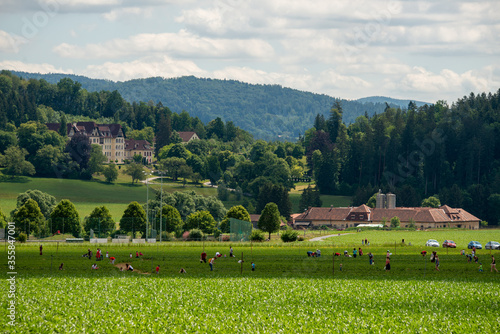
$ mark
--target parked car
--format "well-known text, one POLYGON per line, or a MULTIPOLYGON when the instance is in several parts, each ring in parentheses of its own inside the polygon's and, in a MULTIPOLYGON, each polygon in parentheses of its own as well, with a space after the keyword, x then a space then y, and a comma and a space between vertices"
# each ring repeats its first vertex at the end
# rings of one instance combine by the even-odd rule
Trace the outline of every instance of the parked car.
POLYGON ((433 239, 429 239, 426 243, 426 246, 437 247, 441 246, 440 245, 438 241, 433 239))
POLYGON ((456 248, 456 245, 454 241, 450 240, 445 240, 442 245, 445 248, 456 248))
POLYGON ((500 249, 500 243, 495 241, 491 241, 489 242, 485 245, 485 249, 498 249, 496 250, 500 249))
POLYGON ((472 249, 474 247, 477 249, 482 249, 482 245, 479 242, 475 241, 470 241, 468 245, 468 249, 472 249))

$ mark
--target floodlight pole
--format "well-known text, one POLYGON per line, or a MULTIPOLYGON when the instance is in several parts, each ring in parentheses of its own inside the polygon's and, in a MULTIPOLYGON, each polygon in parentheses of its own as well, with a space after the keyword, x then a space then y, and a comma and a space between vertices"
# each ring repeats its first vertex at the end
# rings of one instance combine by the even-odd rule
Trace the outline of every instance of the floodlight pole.
POLYGON ((148 178, 148 174, 145 173, 146 175, 147 194, 147 199, 146 208, 147 218, 146 235, 146 240, 148 236, 147 232, 149 224, 149 189, 148 178))
POLYGON ((334 263, 335 256, 335 252, 334 250, 332 254, 333 266, 332 273, 334 277, 334 273, 335 271, 334 272, 335 262, 334 263))
POLYGON ((241 269, 240 274, 242 274, 243 268, 243 253, 242 251, 241 258, 241 269))
POLYGON ((163 205, 163 201, 162 197, 163 193, 162 183, 163 179, 163 171, 160 171, 161 183, 161 195, 160 212, 160 244, 162 240, 162 222, 163 224, 162 217, 163 205))

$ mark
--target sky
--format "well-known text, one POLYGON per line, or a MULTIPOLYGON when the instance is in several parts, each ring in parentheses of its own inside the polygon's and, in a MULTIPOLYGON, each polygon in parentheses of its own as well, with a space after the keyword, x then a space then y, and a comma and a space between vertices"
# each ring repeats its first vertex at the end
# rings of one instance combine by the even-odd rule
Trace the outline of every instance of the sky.
POLYGON ((429 102, 445 100, 451 103, 469 93, 496 92, 500 85, 500 1, 449 1, 313 0, 206 0, 202 1, 186 0, 0 0, 0 69, 45 73, 68 73, 118 81, 157 76, 168 78, 189 75, 205 78, 230 79, 259 84, 277 84, 287 87, 349 99, 371 96, 385 96, 429 102))

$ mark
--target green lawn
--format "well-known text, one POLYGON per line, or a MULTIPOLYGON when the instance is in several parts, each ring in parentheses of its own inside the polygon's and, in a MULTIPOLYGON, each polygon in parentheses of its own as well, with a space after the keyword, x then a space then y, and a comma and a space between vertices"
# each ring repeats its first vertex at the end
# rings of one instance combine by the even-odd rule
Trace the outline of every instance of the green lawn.
MULTIPOLYGON (((145 184, 141 183, 131 184, 130 177, 127 178, 121 177, 122 182, 118 181, 112 184, 105 183, 99 179, 91 181, 64 179, 23 177, 15 179, 12 181, 4 177, 0 183, 0 207, 2 211, 8 213, 15 208, 17 195, 31 189, 37 189, 55 196, 57 200, 68 199, 74 203, 81 217, 86 217, 97 206, 106 205, 115 219, 119 219, 122 215, 127 205, 132 201, 137 201, 145 204, 147 196, 147 188, 145 184)), ((215 188, 195 186, 190 184, 184 186, 180 183, 174 183, 170 181, 163 184, 163 192, 169 192, 193 190, 202 195, 207 196, 213 195, 216 196, 217 192, 215 188)), ((157 180, 149 185, 149 196, 154 196, 154 190, 160 190, 161 186, 157 180)))
MULTIPOLYGON (((351 205, 351 197, 347 196, 325 195, 321 195, 320 197, 322 201, 322 207, 328 207, 332 205, 335 207, 346 207, 351 205)), ((292 192, 288 195, 292 204, 292 208, 293 212, 299 212, 299 206, 301 193, 292 192)))
MULTIPOLYGON (((410 240, 416 245, 391 249, 391 271, 384 270, 387 243, 401 238, 403 231, 370 231, 333 237, 346 243, 341 245, 330 242, 298 242, 287 244, 275 241, 259 244, 228 242, 176 242, 142 245, 44 243, 43 256, 39 255, 38 244, 16 244, 16 327, 3 326, 3 332, 64 333, 164 332, 166 327, 171 333, 279 333, 378 333, 471 332, 494 333, 499 331, 500 274, 489 270, 489 251, 479 250, 478 255, 485 272, 478 272, 478 264, 467 262, 458 249, 449 250, 426 248, 427 251, 437 250, 440 257, 440 271, 435 270, 435 264, 420 255, 422 241, 429 237, 442 240, 434 231, 405 233, 405 241, 410 240), (90 261, 82 256, 90 247, 94 253, 97 247, 115 257, 116 264, 131 263, 135 272, 121 271, 107 261, 90 261), (332 257, 333 253, 343 251, 347 244, 357 242, 364 235, 372 241, 362 257, 332 257), (210 271, 208 264, 199 262, 200 254, 204 248, 210 258, 217 251, 227 255, 231 245, 237 258, 222 257, 215 261, 214 271, 210 271), (307 257, 306 252, 320 248, 323 256, 317 258, 307 257), (375 265, 369 266, 367 252, 374 253, 375 265), (142 258, 128 257, 137 251, 144 253, 142 258), (156 265, 160 265, 160 274, 152 274, 156 265), (91 270, 91 263, 97 263, 100 269, 91 270), (256 271, 251 271, 251 261, 256 263, 256 271), (188 274, 179 274, 179 268, 184 268, 188 274), (64 263, 64 270, 57 269, 60 263, 64 263), (243 255, 244 263, 238 263, 243 255)), ((448 234, 456 241, 476 239, 481 242, 500 237, 500 230, 477 231, 449 230, 448 234)), ((7 305, 8 293, 1 293, 0 304, 7 305)), ((9 290, 9 282, 3 278, 0 287, 5 291, 9 290)), ((7 307, 1 307, 0 316, 7 320, 7 307)), ((9 272, 5 260, 0 266, 3 273, 9 272)), ((0 256, 7 257, 6 248, 1 247, 0 256)), ((500 251, 492 251, 496 258, 500 258, 500 251)))

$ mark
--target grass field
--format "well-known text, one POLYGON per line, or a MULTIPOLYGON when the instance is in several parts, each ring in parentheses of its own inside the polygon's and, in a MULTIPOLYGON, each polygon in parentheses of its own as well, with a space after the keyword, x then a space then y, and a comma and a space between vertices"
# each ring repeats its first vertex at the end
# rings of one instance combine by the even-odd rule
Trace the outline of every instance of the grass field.
MULTIPOLYGON (((3 332, 27 332, 108 333, 123 332, 274 333, 369 333, 406 332, 417 333, 445 331, 455 333, 500 331, 500 273, 490 272, 490 250, 478 250, 478 255, 484 266, 484 272, 478 272, 478 264, 466 262, 459 249, 425 248, 421 243, 430 238, 441 240, 441 231, 419 232, 369 231, 333 237, 334 241, 282 243, 275 241, 260 244, 219 242, 182 242, 141 245, 98 245, 102 250, 117 258, 116 263, 131 263, 136 272, 123 272, 106 261, 98 261, 99 270, 91 270, 90 265, 95 262, 82 257, 89 247, 95 252, 96 244, 65 244, 45 243, 43 255, 38 254, 38 244, 16 244, 17 298, 17 328, 4 327, 3 332), (232 245, 237 258, 222 257, 216 260, 213 271, 198 259, 204 247, 210 257, 217 251, 227 255, 232 245), (365 255, 356 258, 336 257, 334 265, 332 254, 353 245, 363 247, 365 255), (400 246, 391 250, 391 271, 383 271, 388 244, 401 242, 402 235, 415 246, 400 246), (422 249, 437 251, 441 262, 440 271, 434 270, 434 264, 419 254, 422 249), (306 251, 321 248, 322 256, 318 258, 307 257, 306 251), (374 253, 375 265, 369 266, 367 252, 374 253), (362 236, 370 240, 370 247, 360 246, 362 236), (142 258, 128 257, 136 251, 144 253, 142 258), (160 264, 160 275, 149 274, 160 264), (255 262, 257 271, 251 271, 250 262, 255 262), (182 266, 188 274, 177 273, 182 266), (56 270, 62 261, 65 270, 56 270), (244 263, 237 263, 243 254, 244 263)), ((447 237, 460 243, 464 240, 478 240, 484 244, 491 239, 500 240, 500 230, 476 231, 447 230, 447 237)), ((7 293, 1 293, 1 304, 7 306, 7 293)), ((0 316, 6 320, 7 307, 1 307, 0 316)), ((0 287, 8 291, 7 281, 3 279, 0 287)), ((0 247, 1 257, 6 258, 6 248, 0 247)), ((2 272, 7 272, 6 262, 1 261, 2 272)), ((500 259, 500 251, 492 251, 496 258, 500 259)))
MULTIPOLYGON (((31 189, 37 189, 52 195, 59 201, 63 199, 68 199, 73 202, 82 218, 88 215, 97 206, 106 205, 115 219, 119 220, 130 201, 146 202, 146 195, 147 189, 144 183, 131 184, 130 177, 120 173, 117 182, 110 184, 104 182, 102 175, 91 181, 63 179, 22 177, 11 180, 7 177, 0 178, 0 207, 4 213, 10 213, 16 206, 16 199, 19 194, 31 189)), ((217 188, 190 184, 184 185, 179 182, 173 182, 165 178, 162 191, 171 193, 178 191, 184 191, 193 190, 198 194, 205 196, 217 196, 217 188)), ((351 198, 347 196, 320 195, 324 206, 350 206, 351 198)), ((298 212, 300 197, 300 192, 293 190, 290 194, 290 199, 292 203, 293 212, 298 212)), ((153 189, 159 191, 161 187, 159 180, 150 181, 150 197, 154 194, 153 189)), ((235 205, 239 205, 242 201, 231 200, 223 202, 227 209, 235 205)))
MULTIPOLYGON (((127 206, 131 201, 146 202, 147 189, 146 185, 141 183, 132 185, 130 182, 130 177, 126 178, 122 177, 121 183, 119 180, 113 184, 109 184, 99 180, 88 181, 64 179, 38 178, 22 177, 10 182, 4 178, 0 185, 0 207, 3 212, 10 213, 16 206, 16 199, 19 194, 31 189, 37 189, 52 195, 59 201, 63 199, 69 199, 74 203, 82 218, 88 215, 97 206, 106 205, 115 219, 119 220, 127 206)), ((186 185, 185 187, 179 183, 166 182, 163 186, 164 192, 168 192, 194 190, 199 194, 206 196, 216 196, 217 192, 215 188, 186 185)), ((154 181, 154 183, 150 184, 149 195, 154 196, 153 188, 159 190, 161 186, 158 181, 154 181)))

